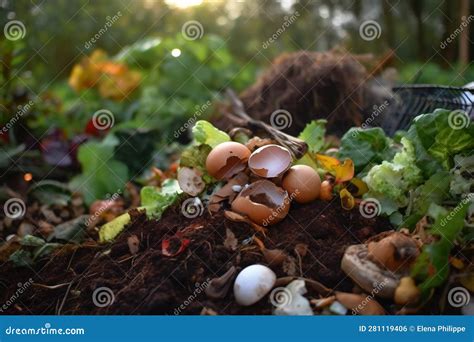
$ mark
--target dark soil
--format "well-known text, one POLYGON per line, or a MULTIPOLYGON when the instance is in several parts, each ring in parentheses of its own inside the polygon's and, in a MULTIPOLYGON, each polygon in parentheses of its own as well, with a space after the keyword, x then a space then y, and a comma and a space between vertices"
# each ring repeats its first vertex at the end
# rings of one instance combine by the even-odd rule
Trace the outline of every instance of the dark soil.
MULTIPOLYGON (((206 213, 195 219, 184 218, 178 206, 168 210, 159 222, 147 220, 144 214, 136 213, 129 227, 109 246, 100 246, 91 241, 80 246, 67 245, 49 258, 38 263, 34 268, 15 268, 10 262, 2 266, 0 280, 4 288, 0 300, 4 303, 13 297, 20 283, 25 284, 30 277, 35 282, 14 300, 12 305, 3 308, 3 313, 18 314, 200 314, 203 308, 211 309, 220 314, 271 314, 272 307, 266 297, 251 307, 241 307, 234 302, 232 288, 222 300, 208 299, 200 286, 206 280, 222 275, 233 265, 240 268, 256 263, 267 264, 255 243, 242 244, 256 233, 248 224, 231 222, 224 217, 222 211, 213 217, 206 213), (190 242, 187 248, 174 258, 162 255, 162 240, 184 230, 190 242), (112 305, 101 308, 93 304, 92 297, 93 291, 100 287, 108 287, 113 291, 115 299, 112 305), (227 228, 233 232, 239 243, 236 251, 229 250, 223 245, 227 228), (135 255, 131 254, 128 239, 134 235, 139 239, 139 250, 135 255)), ((283 249, 298 261, 294 250, 296 243, 308 244, 308 253, 302 258, 301 269, 304 277, 319 281, 329 287, 344 291, 352 291, 353 283, 340 271, 340 261, 346 247, 351 244, 359 243, 371 236, 391 227, 383 220, 366 219, 361 217, 358 210, 344 211, 336 200, 331 203, 316 201, 307 205, 293 204, 291 212, 285 220, 269 228, 266 238, 258 234, 267 247, 283 249)), ((272 266, 278 277, 287 275, 281 266, 272 266)), ((318 294, 309 290, 309 297, 318 298, 318 294)), ((300 264, 296 262, 296 273, 300 276, 300 264)), ((175 241, 169 248, 176 250, 175 241)))
MULTIPOLYGON (((351 127, 360 125, 364 119, 363 115, 365 84, 368 76, 365 68, 354 56, 347 53, 332 51, 323 53, 319 52, 299 51, 299 52, 283 54, 273 61, 271 67, 262 74, 255 84, 245 90, 240 97, 248 114, 254 118, 269 123, 272 113, 279 109, 284 109, 291 114, 291 124, 283 130, 287 133, 296 136, 301 132, 307 123, 314 119, 323 118, 328 120, 327 127, 328 133, 341 136, 351 127)), ((216 121, 217 125, 225 129, 229 127, 222 118, 222 122, 216 121)))

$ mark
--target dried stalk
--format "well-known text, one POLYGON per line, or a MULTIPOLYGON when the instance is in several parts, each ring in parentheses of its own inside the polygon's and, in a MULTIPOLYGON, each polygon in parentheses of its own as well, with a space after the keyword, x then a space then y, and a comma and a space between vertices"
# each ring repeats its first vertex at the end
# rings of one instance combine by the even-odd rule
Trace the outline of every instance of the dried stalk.
POLYGON ((307 144, 301 140, 278 130, 262 121, 251 118, 245 111, 242 101, 238 97, 232 89, 227 89, 226 94, 231 102, 233 111, 233 113, 227 113, 230 119, 242 126, 248 126, 252 131, 263 130, 267 133, 276 141, 281 145, 288 148, 294 159, 300 159, 305 154, 308 148, 307 144))

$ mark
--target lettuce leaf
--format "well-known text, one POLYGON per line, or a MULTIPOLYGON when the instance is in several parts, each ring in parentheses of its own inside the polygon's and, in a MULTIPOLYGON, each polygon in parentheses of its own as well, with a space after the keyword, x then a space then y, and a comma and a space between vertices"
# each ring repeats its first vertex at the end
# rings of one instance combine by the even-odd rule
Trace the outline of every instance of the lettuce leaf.
POLYGON ((213 148, 221 143, 226 142, 231 140, 228 134, 218 129, 211 124, 207 121, 203 120, 198 120, 192 130, 195 142, 198 144, 204 144, 208 145, 213 148))
POLYGON ((429 245, 425 245, 412 270, 412 276, 418 280, 420 290, 425 294, 431 289, 444 283, 449 273, 449 255, 456 239, 464 227, 464 222, 470 201, 466 199, 460 202, 455 208, 445 215, 439 215, 435 218, 435 222, 432 227, 428 232, 435 235, 439 236, 439 240, 429 245))
POLYGON ((382 204, 381 212, 390 215, 397 209, 408 205, 408 194, 409 190, 413 189, 423 181, 420 170, 415 163, 416 158, 413 146, 408 139, 402 138, 401 142, 403 146, 402 150, 395 155, 392 162, 384 161, 379 165, 372 167, 364 179, 369 189, 365 197, 376 197, 381 203, 385 203, 385 205, 382 204))
MULTIPOLYGON (((148 217, 154 219, 160 219, 165 209, 174 204, 182 192, 176 179, 167 179, 162 183, 161 188, 150 186, 143 187, 140 194, 141 198, 141 206, 137 210, 145 210, 148 217)), ((104 225, 100 228, 99 233, 100 242, 103 243, 111 241, 123 231, 126 225, 130 224, 131 218, 129 214, 125 213, 104 225)))
POLYGON ((114 158, 114 149, 119 143, 118 139, 112 134, 109 134, 103 141, 99 142, 95 141, 91 141, 81 145, 78 152, 78 159, 82 167, 82 173, 71 180, 70 185, 73 191, 81 192, 87 205, 90 205, 95 200, 99 198, 105 198, 107 194, 115 193, 121 190, 129 179, 128 166, 114 158))
POLYGON ((423 172, 426 179, 440 169, 449 170, 453 167, 453 159, 455 155, 469 153, 474 149, 474 123, 468 122, 462 126, 458 126, 452 122, 452 110, 437 109, 433 113, 420 115, 416 117, 408 131, 406 136, 414 145, 417 158, 416 162, 418 166, 423 172))
POLYGON ((166 208, 175 202, 178 197, 182 192, 176 179, 166 179, 162 184, 161 189, 157 187, 153 186, 146 186, 142 188, 140 193, 141 201, 141 209, 145 209, 148 217, 150 218, 159 219, 166 208))
POLYGON ((374 164, 378 164, 386 160, 391 160, 396 152, 396 147, 392 144, 392 140, 386 136, 383 130, 379 127, 366 129, 358 128, 351 128, 342 138, 338 156, 340 159, 349 158, 353 160, 356 172, 360 172, 365 168, 374 164))
POLYGON ((180 159, 180 167, 197 168, 202 174, 202 178, 206 184, 212 183, 213 179, 208 173, 205 165, 206 159, 208 155, 212 149, 209 145, 205 144, 199 145, 192 145, 186 148, 182 153, 180 159))
POLYGON ((304 141, 308 144, 308 151, 311 153, 319 153, 323 148, 325 144, 325 133, 326 131, 325 126, 328 120, 322 119, 314 120, 305 126, 304 130, 300 133, 299 138, 304 141))
POLYGON ((412 208, 409 216, 402 223, 403 226, 413 228, 420 219, 425 216, 429 209, 434 207, 434 205, 441 205, 443 200, 445 200, 449 195, 449 189, 451 181, 451 174, 446 171, 440 171, 429 178, 425 183, 421 185, 415 190, 411 199, 412 203, 412 208))

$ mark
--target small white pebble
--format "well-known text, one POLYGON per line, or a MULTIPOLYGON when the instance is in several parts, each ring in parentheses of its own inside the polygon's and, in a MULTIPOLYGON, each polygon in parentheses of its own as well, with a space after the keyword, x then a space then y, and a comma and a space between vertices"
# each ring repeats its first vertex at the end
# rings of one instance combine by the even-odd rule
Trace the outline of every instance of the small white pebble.
POLYGON ((236 192, 240 192, 242 190, 242 186, 238 185, 233 185, 232 188, 233 191, 236 192))

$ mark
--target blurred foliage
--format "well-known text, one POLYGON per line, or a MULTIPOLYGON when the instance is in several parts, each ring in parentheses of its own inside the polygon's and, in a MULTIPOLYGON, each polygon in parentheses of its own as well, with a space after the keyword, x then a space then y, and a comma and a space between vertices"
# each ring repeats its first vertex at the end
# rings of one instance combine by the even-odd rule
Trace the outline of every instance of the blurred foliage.
MULTIPOLYGON (((124 46, 132 44, 146 37, 174 37, 181 32, 183 25, 190 20, 198 21, 203 26, 203 35, 214 34, 224 38, 231 53, 238 62, 266 65, 283 51, 306 50, 327 50, 339 45, 347 48, 355 53, 379 53, 396 48, 398 65, 429 59, 447 69, 457 60, 459 35, 450 44, 440 44, 461 25, 460 1, 428 0, 419 1, 371 0, 303 0, 277 1, 256 0, 236 1, 213 0, 183 9, 172 5, 177 1, 167 0, 122 0, 118 1, 100 0, 78 0, 73 2, 64 0, 51 0, 38 2, 5 0, 0 5, 0 24, 4 25, 10 18, 22 21, 26 28, 25 42, 29 57, 24 69, 34 72, 35 78, 42 82, 67 76, 72 65, 95 49, 102 49, 112 55, 122 50, 124 46), (360 24, 367 20, 374 20, 381 26, 380 36, 373 40, 363 40, 359 33, 360 24), (282 27, 285 31, 265 49, 264 43, 282 27), (294 13, 299 13, 296 19, 284 27, 294 13), (94 42, 90 41, 96 35, 100 37, 94 42)), ((470 41, 474 41, 474 31, 470 29, 470 41)), ((470 44, 471 56, 474 52, 474 46, 470 44)))
POLYGON ((474 79, 474 65, 468 67, 464 67, 457 64, 453 65, 450 69, 446 69, 435 63, 410 63, 399 69, 401 82, 411 83, 434 84, 453 86, 463 86, 474 79))

